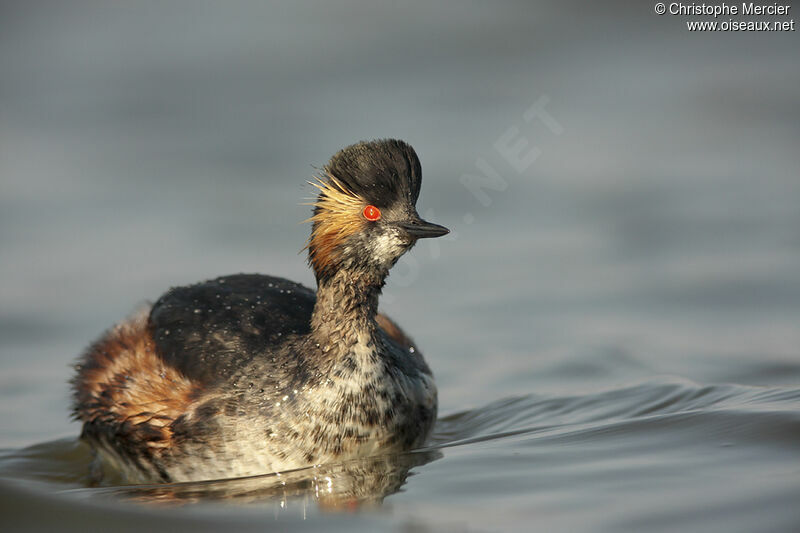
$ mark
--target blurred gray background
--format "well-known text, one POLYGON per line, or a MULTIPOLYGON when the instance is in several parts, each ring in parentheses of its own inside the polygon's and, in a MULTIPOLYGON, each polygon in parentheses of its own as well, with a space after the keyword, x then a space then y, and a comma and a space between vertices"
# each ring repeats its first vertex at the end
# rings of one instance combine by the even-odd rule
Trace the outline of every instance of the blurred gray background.
POLYGON ((394 270, 383 305, 419 342, 439 380, 442 414, 518 393, 585 391, 665 374, 696 380, 764 384, 797 383, 800 339, 800 58, 797 33, 689 33, 683 17, 657 16, 649 2, 290 2, 4 2, 0 3, 0 422, 5 447, 79 432, 68 420, 68 366, 98 333, 171 286, 229 273, 260 271, 314 284, 300 251, 308 234, 305 199, 314 193, 304 182, 339 148, 362 139, 399 136, 416 147, 424 168, 420 213, 455 230, 438 243, 422 243, 394 270), (515 168, 497 147, 499 139, 527 142, 521 152, 538 156, 515 168), (493 187, 465 187, 487 164, 496 174, 493 187), (533 104, 544 102, 549 122, 524 116, 533 104))

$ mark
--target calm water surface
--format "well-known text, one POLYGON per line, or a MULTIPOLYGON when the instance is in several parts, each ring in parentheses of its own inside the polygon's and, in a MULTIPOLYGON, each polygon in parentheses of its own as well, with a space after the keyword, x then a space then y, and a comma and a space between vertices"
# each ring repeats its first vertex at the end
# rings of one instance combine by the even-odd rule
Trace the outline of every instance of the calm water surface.
POLYGON ((120 5, 7 2, 0 9, 0 507, 4 529, 220 530, 587 531, 797 531, 800 527, 800 161, 800 58, 797 33, 687 33, 681 17, 655 16, 651 6, 557 2, 443 3, 377 7, 372 3, 321 4, 193 3, 120 5), (84 347, 104 329, 171 286, 236 272, 266 272, 314 285, 300 250, 307 235, 305 198, 314 193, 303 182, 338 149, 361 138, 402 137, 417 147, 425 175, 419 211, 455 231, 437 243, 422 242, 393 270, 381 306, 414 336, 438 378, 441 416, 428 447, 408 453, 243 479, 151 486, 126 486, 112 473, 101 488, 87 485, 89 450, 76 439, 81 428, 69 419, 69 367, 84 347), (514 160, 502 149, 523 136, 529 160, 514 160))

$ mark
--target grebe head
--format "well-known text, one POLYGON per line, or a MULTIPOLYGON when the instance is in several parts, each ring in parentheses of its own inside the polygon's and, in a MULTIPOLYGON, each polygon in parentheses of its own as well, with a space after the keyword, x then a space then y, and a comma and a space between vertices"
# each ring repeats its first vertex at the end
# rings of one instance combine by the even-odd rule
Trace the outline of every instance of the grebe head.
POLYGON ((415 207, 421 184, 421 165, 412 147, 400 140, 380 140, 359 143, 343 149, 332 157, 316 183, 311 183, 320 190, 314 205, 311 236, 308 243, 309 262, 315 272, 318 282, 326 280, 342 269, 374 276, 382 280, 397 260, 421 238, 442 236, 450 232, 445 227, 422 220, 415 207))

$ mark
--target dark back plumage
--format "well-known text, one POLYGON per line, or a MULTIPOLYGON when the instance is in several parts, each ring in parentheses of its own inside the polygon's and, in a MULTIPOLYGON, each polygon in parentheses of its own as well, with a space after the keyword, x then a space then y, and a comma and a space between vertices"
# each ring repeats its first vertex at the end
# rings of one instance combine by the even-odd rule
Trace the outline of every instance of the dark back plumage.
POLYGON ((283 342, 292 335, 306 335, 310 330, 310 320, 316 297, 314 292, 300 284, 276 277, 254 274, 236 274, 169 290, 152 306, 149 322, 154 342, 161 358, 184 375, 205 384, 227 378, 254 357, 283 342))

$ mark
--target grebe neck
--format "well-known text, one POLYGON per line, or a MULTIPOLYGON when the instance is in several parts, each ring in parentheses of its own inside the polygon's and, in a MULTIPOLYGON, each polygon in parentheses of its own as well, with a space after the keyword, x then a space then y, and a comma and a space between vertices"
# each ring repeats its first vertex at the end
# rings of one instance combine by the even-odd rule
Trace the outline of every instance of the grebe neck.
POLYGON ((327 278, 318 280, 317 296, 311 319, 312 334, 317 337, 318 342, 338 344, 343 341, 350 345, 358 336, 374 338, 378 330, 376 319, 379 298, 386 276, 379 276, 366 272, 355 272, 348 270, 341 270, 327 278))

